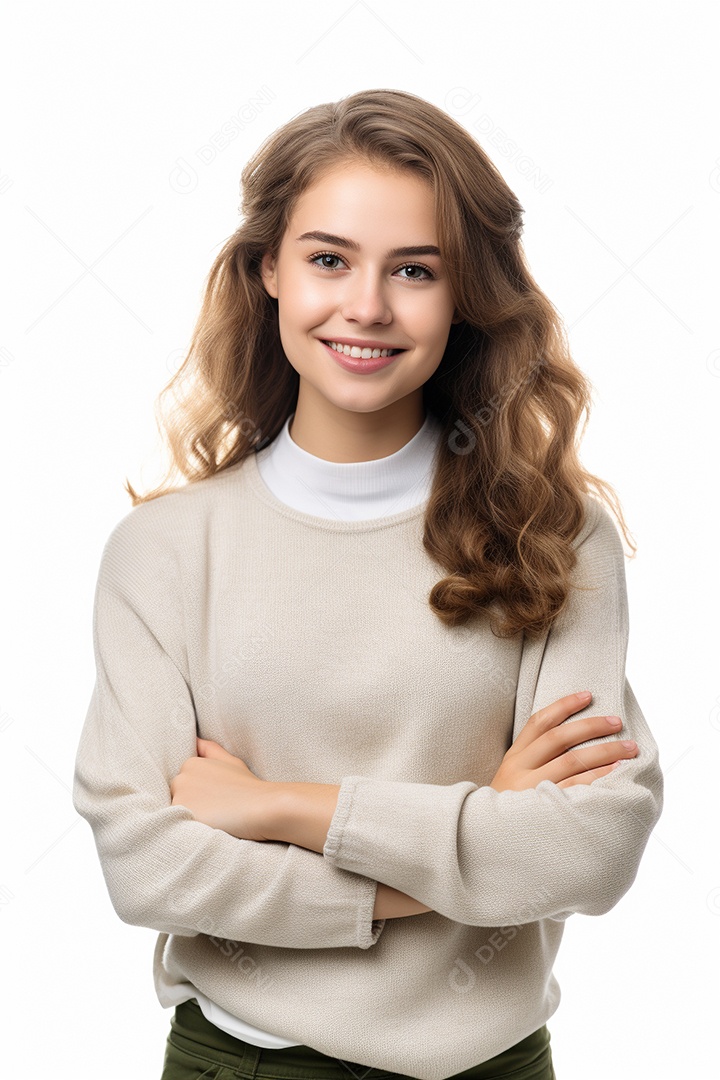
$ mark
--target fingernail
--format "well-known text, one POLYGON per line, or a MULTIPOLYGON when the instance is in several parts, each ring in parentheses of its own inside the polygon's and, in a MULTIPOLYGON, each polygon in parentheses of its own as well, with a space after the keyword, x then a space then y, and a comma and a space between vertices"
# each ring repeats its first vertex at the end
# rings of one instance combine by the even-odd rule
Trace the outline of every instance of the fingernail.
POLYGON ((626 748, 630 750, 635 749, 637 745, 633 740, 623 740, 622 745, 626 748))
POLYGON ((615 727, 619 726, 621 722, 619 717, 615 716, 606 717, 607 722, 611 727, 615 727))
POLYGON ((583 700, 591 697, 592 696, 590 692, 586 691, 584 692, 580 692, 576 694, 577 698, 581 700, 583 700))

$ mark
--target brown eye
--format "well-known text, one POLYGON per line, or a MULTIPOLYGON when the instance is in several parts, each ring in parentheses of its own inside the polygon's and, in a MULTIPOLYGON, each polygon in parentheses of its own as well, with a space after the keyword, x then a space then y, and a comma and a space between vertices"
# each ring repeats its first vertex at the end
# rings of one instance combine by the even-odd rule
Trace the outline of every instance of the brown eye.
POLYGON ((337 267, 328 265, 319 265, 317 260, 338 260, 343 261, 340 256, 329 252, 320 253, 311 257, 308 261, 313 265, 318 265, 318 268, 331 271, 337 269, 337 267))

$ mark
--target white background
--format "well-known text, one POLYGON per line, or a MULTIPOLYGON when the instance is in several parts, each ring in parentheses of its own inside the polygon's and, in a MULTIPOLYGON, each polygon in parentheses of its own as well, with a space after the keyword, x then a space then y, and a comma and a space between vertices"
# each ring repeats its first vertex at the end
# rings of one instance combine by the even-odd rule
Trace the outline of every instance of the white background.
POLYGON ((718 638, 718 404, 720 397, 717 254, 720 171, 717 78, 718 7, 710 3, 379 3, 122 3, 17 3, 5 9, 1 70, 5 119, 0 162, 4 318, 0 331, 5 671, 0 694, 5 850, 0 866, 5 998, 4 1074, 82 1080, 158 1080, 170 1016, 156 1001, 150 969, 156 931, 122 924, 109 901, 89 828, 70 804, 74 758, 94 679, 90 616, 100 551, 112 527, 131 507, 123 479, 144 490, 161 477, 154 404, 188 344, 209 266, 237 223, 241 166, 270 132, 306 107, 363 89, 393 87, 420 94, 462 122, 495 161, 526 210, 524 240, 532 273, 565 319, 574 357, 595 385, 595 405, 581 449, 586 466, 615 485, 640 550, 626 565, 631 618, 628 676, 660 747, 667 799, 632 889, 607 916, 569 918, 555 971, 564 997, 549 1025, 558 1080, 671 1080, 717 1076, 717 975, 720 910, 717 811, 720 682, 718 638))

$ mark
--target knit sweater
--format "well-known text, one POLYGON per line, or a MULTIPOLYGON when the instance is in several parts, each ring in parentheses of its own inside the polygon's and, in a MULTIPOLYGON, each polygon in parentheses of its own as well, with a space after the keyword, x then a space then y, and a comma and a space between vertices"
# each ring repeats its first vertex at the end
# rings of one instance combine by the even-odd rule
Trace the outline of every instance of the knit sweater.
MULTIPOLYGON (((214 476, 132 508, 113 529, 101 554, 93 613, 96 679, 78 748, 72 802, 91 827, 110 898, 122 921, 158 930, 152 968, 158 1000, 167 1008, 201 992, 233 1016, 334 1057, 427 1080, 442 1080, 498 1054, 533 1032, 555 1013, 561 996, 551 968, 570 914, 602 915, 629 890, 664 800, 658 749, 625 674, 628 616, 623 553, 618 531, 601 503, 586 495, 586 521, 574 543, 578 558, 569 605, 539 639, 495 637, 481 614, 460 627, 445 627, 426 602, 430 588, 445 572, 422 547, 424 502, 380 518, 344 521, 308 513, 279 501, 260 476, 259 452, 214 476), (170 783, 196 749, 196 735, 218 742, 264 780, 341 784, 323 854, 290 844, 242 840, 197 821, 183 805, 171 805, 170 783), (622 736, 638 742, 638 755, 595 782, 563 789, 546 779, 530 790, 497 792, 488 786, 505 753, 533 712, 569 692, 591 689, 592 703, 569 718, 616 713, 623 718, 622 736), (433 909, 420 915, 372 921, 378 880, 412 896, 433 909)), ((612 733, 584 744, 617 739, 612 733)))
MULTIPOLYGON (((342 520, 375 519, 420 504, 429 494, 432 478, 433 459, 442 429, 436 417, 429 410, 420 429, 401 449, 385 457, 359 462, 331 462, 310 453, 298 446, 289 432, 295 413, 289 417, 272 443, 257 455, 258 469, 263 482, 278 500, 294 508, 329 519, 342 520)), ((206 1019, 230 1035, 255 1045, 271 1049, 299 1045, 274 1032, 265 1031, 228 1012, 186 979, 174 988, 173 996, 193 994, 206 1019)))

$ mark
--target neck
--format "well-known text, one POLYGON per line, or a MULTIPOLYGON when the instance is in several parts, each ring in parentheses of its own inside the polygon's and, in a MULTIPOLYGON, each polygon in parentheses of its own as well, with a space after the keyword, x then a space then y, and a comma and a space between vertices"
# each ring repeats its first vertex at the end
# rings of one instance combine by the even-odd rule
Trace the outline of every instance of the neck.
POLYGON ((329 462, 346 463, 375 461, 395 453, 407 444, 421 429, 426 419, 426 412, 421 394, 409 396, 380 410, 369 412, 355 412, 335 407, 325 400, 318 400, 315 396, 300 393, 296 408, 290 423, 289 434, 296 445, 310 454, 329 462))

